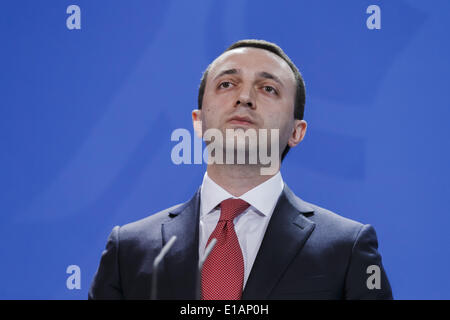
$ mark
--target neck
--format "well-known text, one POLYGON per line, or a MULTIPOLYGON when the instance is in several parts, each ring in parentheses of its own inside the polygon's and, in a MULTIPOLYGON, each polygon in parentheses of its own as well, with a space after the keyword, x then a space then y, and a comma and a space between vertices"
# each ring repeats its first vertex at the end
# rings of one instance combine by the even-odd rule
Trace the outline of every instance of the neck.
POLYGON ((260 169, 261 167, 257 165, 241 165, 219 164, 211 164, 207 166, 207 173, 210 178, 229 193, 236 197, 238 197, 269 179, 278 173, 279 169, 274 175, 261 175, 260 169))

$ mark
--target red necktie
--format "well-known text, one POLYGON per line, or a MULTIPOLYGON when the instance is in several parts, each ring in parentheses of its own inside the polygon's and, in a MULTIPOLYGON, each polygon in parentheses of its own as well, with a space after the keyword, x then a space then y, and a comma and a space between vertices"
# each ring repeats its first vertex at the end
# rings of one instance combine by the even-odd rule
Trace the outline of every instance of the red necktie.
POLYGON ((234 227, 233 219, 249 207, 249 204, 243 200, 230 198, 221 202, 221 213, 219 221, 215 229, 210 236, 206 247, 213 238, 218 239, 213 249, 207 259, 204 263, 201 276, 202 294, 202 300, 238 300, 241 298, 244 278, 244 263, 242 253, 234 227))

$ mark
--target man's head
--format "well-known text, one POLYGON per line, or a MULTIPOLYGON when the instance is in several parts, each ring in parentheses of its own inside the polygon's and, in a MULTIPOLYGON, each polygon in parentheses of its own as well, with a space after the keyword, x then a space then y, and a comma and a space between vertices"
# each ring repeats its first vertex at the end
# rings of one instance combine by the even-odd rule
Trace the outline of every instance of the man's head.
POLYGON ((198 101, 198 110, 193 111, 194 128, 198 122, 202 122, 202 131, 211 128, 216 128, 223 131, 227 128, 279 129, 281 150, 283 159, 291 147, 296 146, 304 137, 306 130, 306 123, 303 119, 305 102, 305 86, 301 74, 283 50, 275 44, 261 40, 242 40, 233 44, 209 65, 203 74, 199 90, 198 101), (246 124, 230 122, 231 117, 248 117, 252 122, 246 124))

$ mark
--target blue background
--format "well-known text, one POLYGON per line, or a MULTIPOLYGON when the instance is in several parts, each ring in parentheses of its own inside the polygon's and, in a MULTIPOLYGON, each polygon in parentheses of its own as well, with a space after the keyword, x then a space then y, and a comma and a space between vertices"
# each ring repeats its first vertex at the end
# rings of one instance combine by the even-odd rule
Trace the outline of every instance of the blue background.
POLYGON ((305 78, 307 89, 305 116, 308 126, 306 137, 298 148, 292 149, 283 163, 282 174, 288 185, 303 199, 375 227, 384 264, 396 299, 450 299, 449 213, 450 203, 449 101, 450 49, 450 1, 438 1, 269 1, 263 0, 215 1, 104 1, 97 0, 49 1, 2 1, 0 12, 0 179, 0 299, 85 299, 108 235, 113 227, 133 221, 189 199, 201 182, 206 165, 174 165, 171 160, 171 132, 177 128, 188 128, 192 133, 191 112, 196 107, 198 87, 202 72, 212 60, 234 41, 244 38, 264 39, 278 43, 297 65, 305 78), (81 290, 66 289, 66 267, 73 264, 81 267, 81 290), (373 3, 381 7, 381 30, 368 30, 366 8, 373 3), (81 7, 81 30, 68 30, 66 9, 71 3, 81 7))

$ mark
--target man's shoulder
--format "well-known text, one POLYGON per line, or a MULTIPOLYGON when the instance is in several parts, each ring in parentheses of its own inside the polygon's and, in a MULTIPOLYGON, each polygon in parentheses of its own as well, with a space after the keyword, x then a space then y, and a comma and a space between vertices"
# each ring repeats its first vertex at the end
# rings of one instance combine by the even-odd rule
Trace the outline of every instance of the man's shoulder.
POLYGON ((149 232, 155 228, 159 230, 160 226, 171 219, 170 214, 187 203, 180 203, 175 205, 155 213, 149 215, 143 218, 126 224, 121 227, 121 232, 132 233, 139 233, 143 231, 149 232))
POLYGON ((199 201, 199 188, 192 198, 184 202, 172 206, 152 214, 148 215, 141 219, 131 222, 119 227, 119 236, 120 240, 134 240, 144 241, 148 240, 153 241, 153 240, 160 241, 161 233, 162 232, 161 228, 163 224, 173 221, 174 217, 186 213, 186 214, 194 212, 199 201))
POLYGON ((358 221, 348 218, 341 214, 313 203, 305 201, 293 193, 288 191, 287 193, 288 199, 304 216, 307 219, 315 225, 315 231, 319 233, 330 234, 342 236, 349 236, 352 238, 363 228, 364 224, 358 221))
POLYGON ((314 216, 312 219, 318 224, 323 224, 328 226, 332 225, 341 226, 347 228, 360 228, 364 225, 361 222, 351 219, 331 210, 312 203, 308 203, 314 210, 314 216))

